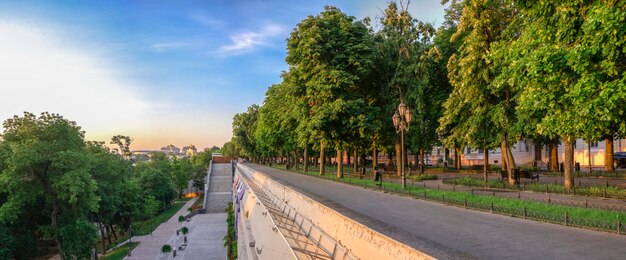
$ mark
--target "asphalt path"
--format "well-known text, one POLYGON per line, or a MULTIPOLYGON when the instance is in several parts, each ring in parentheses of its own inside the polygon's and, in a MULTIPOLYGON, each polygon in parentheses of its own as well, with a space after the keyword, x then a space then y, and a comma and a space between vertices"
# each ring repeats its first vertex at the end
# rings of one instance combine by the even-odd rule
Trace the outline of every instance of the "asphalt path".
POLYGON ((465 209, 366 189, 350 185, 253 164, 245 164, 310 197, 375 230, 439 259, 626 259, 626 236, 550 224, 465 209))

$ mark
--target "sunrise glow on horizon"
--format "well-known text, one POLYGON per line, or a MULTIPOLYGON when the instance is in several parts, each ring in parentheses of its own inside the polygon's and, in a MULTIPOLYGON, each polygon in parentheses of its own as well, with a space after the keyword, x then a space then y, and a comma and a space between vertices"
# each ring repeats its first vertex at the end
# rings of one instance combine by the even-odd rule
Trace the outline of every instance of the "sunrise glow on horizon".
MULTIPOLYGON (((110 1, 104 2, 64 1, 1 1, 0 6, 0 85, 0 121, 27 111, 36 114, 46 111, 60 114, 69 120, 76 121, 86 132, 86 140, 109 142, 111 137, 118 134, 130 136, 135 140, 130 148, 137 150, 155 150, 170 144, 180 147, 193 144, 200 149, 221 145, 230 140, 232 117, 254 103, 261 104, 268 86, 280 82, 281 71, 287 70, 285 40, 297 23, 309 15, 320 13, 325 5, 333 5, 358 18, 371 17, 375 19, 385 7, 387 1, 219 1, 215 3, 195 2, 180 3, 176 1, 142 2, 110 1)), ((422 20, 438 24, 443 20, 443 8, 438 1, 420 1, 412 4, 412 12, 422 20)))

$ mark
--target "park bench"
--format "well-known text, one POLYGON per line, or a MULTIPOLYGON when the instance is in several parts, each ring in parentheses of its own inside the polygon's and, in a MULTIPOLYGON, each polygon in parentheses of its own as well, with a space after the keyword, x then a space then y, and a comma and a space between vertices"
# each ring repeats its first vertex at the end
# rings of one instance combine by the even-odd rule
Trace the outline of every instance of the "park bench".
MULTIPOLYGON (((539 174, 533 173, 529 171, 525 170, 514 169, 514 177, 517 181, 519 183, 521 178, 530 179, 533 181, 535 180, 539 181, 539 174)), ((508 178, 508 173, 505 169, 500 171, 501 175, 501 181, 506 181, 508 178)))

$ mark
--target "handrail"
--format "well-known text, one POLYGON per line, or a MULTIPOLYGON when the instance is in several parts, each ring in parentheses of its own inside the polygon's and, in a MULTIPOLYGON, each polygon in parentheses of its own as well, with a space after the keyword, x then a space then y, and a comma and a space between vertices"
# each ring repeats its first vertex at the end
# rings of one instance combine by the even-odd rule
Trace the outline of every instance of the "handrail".
POLYGON ((206 212, 208 205, 208 200, 210 184, 210 180, 212 169, 212 164, 213 160, 211 160, 209 164, 209 166, 207 170, 207 175, 206 180, 204 193, 203 210, 206 212))

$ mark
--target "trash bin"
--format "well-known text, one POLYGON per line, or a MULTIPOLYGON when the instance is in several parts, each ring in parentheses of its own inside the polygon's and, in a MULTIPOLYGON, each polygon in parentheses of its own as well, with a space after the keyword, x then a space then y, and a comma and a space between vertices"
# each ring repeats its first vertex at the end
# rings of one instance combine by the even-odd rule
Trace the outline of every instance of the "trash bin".
POLYGON ((575 164, 575 171, 579 172, 580 170, 580 164, 581 163, 577 162, 575 164))

